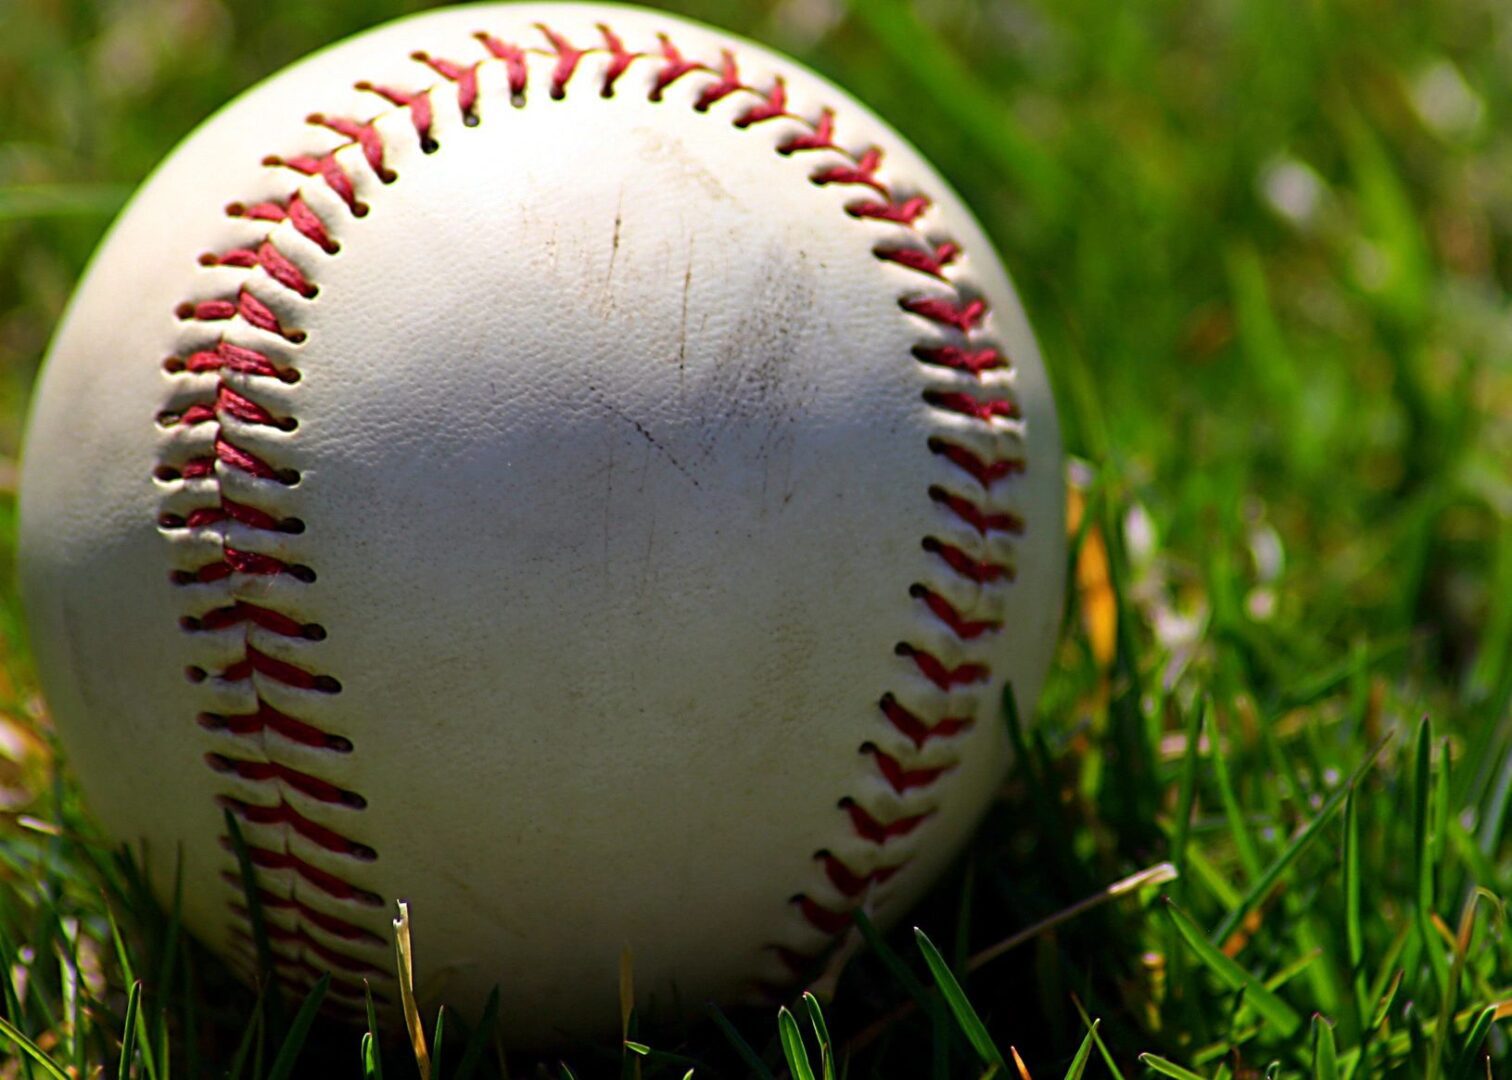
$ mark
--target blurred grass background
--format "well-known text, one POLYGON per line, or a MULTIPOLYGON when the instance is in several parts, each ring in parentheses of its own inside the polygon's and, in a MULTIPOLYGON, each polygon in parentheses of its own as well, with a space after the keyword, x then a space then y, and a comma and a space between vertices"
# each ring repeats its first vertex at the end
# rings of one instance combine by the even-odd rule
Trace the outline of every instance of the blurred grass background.
MULTIPOLYGON (((1048 360, 1076 458, 1077 583, 1060 666, 1043 703, 1041 733, 967 862, 925 905, 917 919, 959 961, 1133 871, 1170 858, 1183 875, 1168 891, 1224 952, 1305 1016, 1318 1011, 1337 1029, 1346 1072, 1445 1076, 1475 1059, 1457 1050, 1479 1008, 1512 996, 1512 964, 1496 904, 1455 938, 1476 886, 1503 897, 1512 883, 1512 855, 1503 836, 1512 785, 1512 16, 1502 0, 680 0, 662 5, 789 51, 857 94, 932 158, 988 226, 1015 278, 1048 360), (1332 798, 1383 736, 1396 737, 1355 789, 1347 816, 1332 798)), ((28 390, 56 319, 94 243, 126 195, 184 134, 230 96, 311 49, 425 4, 392 0, 0 0, 0 948, 12 958, 2 1014, 85 1061, 117 1054, 123 987, 94 873, 116 874, 111 891, 134 948, 153 956, 150 915, 130 909, 118 875, 67 837, 88 830, 66 778, 59 779, 10 584, 15 465, 28 390), (71 1022, 55 953, 101 941, 91 1006, 71 1022), (16 965, 36 967, 27 993, 15 990, 16 965)), ((1110 1059, 1132 1076, 1145 1050, 1185 1062, 1202 1075, 1331 1075, 1319 1064, 1319 1028, 1291 1030, 1255 1012, 1255 990, 1226 980, 1149 895, 1109 905, 1026 943, 972 977, 969 992, 994 1036, 1021 1051, 1034 1076, 1061 1075, 1085 1032, 1075 1004, 1100 1017, 1110 1059)), ((934 1009, 889 1021, 909 990, 874 953, 853 963, 829 1009, 838 1044, 854 1044, 850 1076, 974 1075, 970 1046, 931 1023, 934 1009)), ((218 1076, 253 1006, 231 991, 196 1021, 181 1011, 189 976, 148 988, 173 1048, 167 1055, 218 1076)), ((699 1075, 740 1074, 739 1051, 708 1027, 661 1036, 699 1065, 699 1075)), ((772 1015, 733 1017, 747 1047, 781 1067, 772 1015)), ((356 1073, 355 1041, 320 1033, 308 1052, 356 1073)), ((1505 1068, 1508 1041, 1494 1028, 1484 1045, 1505 1068)), ((671 1059, 646 1059, 648 1074, 682 1076, 671 1059)), ((894 941, 918 972, 911 939, 894 941)))

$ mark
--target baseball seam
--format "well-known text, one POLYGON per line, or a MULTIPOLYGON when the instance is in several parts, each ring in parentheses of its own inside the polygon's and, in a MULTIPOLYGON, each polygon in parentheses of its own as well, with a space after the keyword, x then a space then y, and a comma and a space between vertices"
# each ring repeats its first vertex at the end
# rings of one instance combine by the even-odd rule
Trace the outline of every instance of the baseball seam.
MULTIPOLYGON (((777 146, 782 155, 823 154, 828 162, 808 174, 812 184, 863 189, 844 209, 853 218, 895 226, 898 237, 875 245, 873 255, 949 291, 903 292, 899 309, 927 329, 912 354, 929 380, 922 399, 941 420, 926 447, 946 465, 946 480, 923 492, 950 526, 920 540, 932 571, 907 591, 952 644, 949 650, 900 641, 894 651, 915 678, 883 694, 877 703, 884 726, 903 738, 868 740, 858 747, 885 798, 845 795, 836 805, 849 824, 852 843, 814 852, 833 895, 795 894, 792 906, 819 939, 802 951, 771 946, 789 967, 802 970, 848 929, 854 913, 912 859, 920 828, 936 810, 927 798, 959 761, 938 751, 971 729, 981 689, 992 680, 984 645, 1001 631, 1002 590, 1014 577, 1007 543, 1024 531, 1024 521, 1001 502, 1003 486, 1025 470, 1017 406, 1000 379, 988 386, 983 377, 1011 366, 987 333, 988 305, 950 277, 962 249, 926 228, 930 199, 897 192, 883 179, 880 147, 852 152, 837 144, 832 110, 811 119, 791 114, 780 75, 765 90, 742 81, 734 52, 723 49, 716 64, 690 60, 663 34, 652 51, 631 52, 607 25, 600 44, 581 49, 550 28, 537 24, 546 47, 527 47, 477 32, 486 56, 468 64, 413 52, 441 80, 415 91, 359 81, 355 86, 392 106, 367 120, 311 114, 307 121, 347 140, 322 156, 265 157, 267 168, 292 170, 325 185, 355 218, 368 213, 338 153, 355 145, 380 182, 396 181, 376 121, 394 111, 407 111, 422 150, 435 152, 432 93, 452 86, 464 124, 478 125, 479 69, 502 64, 514 105, 526 104, 532 56, 553 60, 547 92, 562 99, 586 55, 604 60, 599 94, 611 98, 620 79, 636 61, 660 63, 648 96, 654 102, 685 76, 706 79, 692 105, 700 113, 735 95, 752 99, 731 121, 741 130, 780 118, 803 129, 777 146)), ((205 711, 197 720, 217 741, 205 761, 235 786, 220 801, 263 839, 273 829, 279 842, 247 840, 262 904, 277 915, 267 923, 279 978, 301 986, 330 969, 337 997, 360 1001, 363 979, 387 983, 386 941, 355 921, 383 900, 352 880, 379 853, 329 822, 363 810, 366 799, 312 772, 321 754, 351 755, 354 741, 297 715, 288 703, 342 692, 336 677, 269 655, 253 642, 259 632, 316 646, 328 636, 325 625, 300 622, 265 601, 259 578, 314 582, 316 571, 256 537, 299 536, 305 522, 227 495, 221 480, 235 472, 260 483, 267 506, 300 482, 299 474, 248 448, 238 434, 264 429, 292 435, 299 422, 259 400, 258 388, 300 380, 290 353, 305 337, 244 286, 232 295, 178 306, 185 346, 163 366, 181 385, 157 419, 166 439, 154 477, 165 491, 159 529, 216 546, 216 557, 171 577, 181 587, 227 582, 231 602, 183 616, 185 634, 241 633, 236 658, 217 671, 191 665, 188 678, 217 687, 246 684, 255 700, 249 712, 205 711), (213 331, 234 321, 260 332, 266 346, 253 349, 213 331), (316 862, 299 855, 295 846, 321 852, 316 862), (185 494, 209 500, 185 508, 185 494), (279 743, 302 749, 291 757, 279 743)), ((285 223, 329 256, 339 249, 331 223, 296 191, 284 199, 227 206, 228 216, 267 223, 268 233, 252 244, 200 257, 202 265, 258 272, 304 300, 315 298, 319 285, 276 247, 272 230, 285 223)), ((249 943, 247 912, 233 897, 239 937, 249 943)), ((224 876, 239 894, 240 880, 228 866, 224 876)))

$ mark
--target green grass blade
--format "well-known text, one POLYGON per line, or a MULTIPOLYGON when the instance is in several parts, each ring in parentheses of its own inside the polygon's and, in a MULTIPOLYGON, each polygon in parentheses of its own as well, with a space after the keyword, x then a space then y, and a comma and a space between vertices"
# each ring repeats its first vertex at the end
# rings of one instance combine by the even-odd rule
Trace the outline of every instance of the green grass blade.
POLYGON ((794 1080, 816 1080, 813 1072, 797 1021, 789 1009, 784 1005, 778 1011, 778 1025, 780 1038, 785 1058, 794 1080))
POLYGON ((130 1068, 135 1052, 135 1041, 136 1020, 139 1007, 142 987, 141 981, 137 980, 132 985, 129 995, 122 1028, 122 1042, 118 1070, 118 1077, 125 1078, 130 1075, 130 1068))
POLYGON ((1254 881, 1238 906, 1231 909, 1210 937, 1214 944, 1221 945, 1243 922, 1244 918, 1262 902, 1291 864, 1320 834, 1342 805, 1347 793, 1347 787, 1333 793, 1321 809, 1281 853, 1254 881))
POLYGON ((377 1047, 377 1042, 371 1031, 364 1031, 360 1044, 362 1071, 363 1080, 381 1080, 382 1075, 381 1064, 377 1047))
POLYGON ((1219 791, 1220 799, 1233 841, 1247 880, 1252 884, 1258 881, 1262 873, 1260 857, 1229 772, 1223 732, 1215 716, 1209 711, 1206 721, 1214 779, 1219 791))
POLYGON ((1004 1057, 996 1046, 960 984, 935 946, 922 929, 915 927, 914 932, 916 940, 934 979, 951 1013, 984 1064, 1005 1072, 1007 1068, 1004 1057))
POLYGON ((774 1080, 773 1075, 757 1053, 753 1050, 715 1003, 709 1001, 707 1008, 709 1014, 754 1077, 760 1080, 774 1080))
POLYGON ((281 996, 277 985, 271 948, 254 869, 236 816, 227 807, 223 814, 228 836, 238 864, 243 893, 258 963, 258 980, 267 987, 264 994, 266 1018, 276 1037, 285 1028, 281 996))
POLYGON ((264 1036, 265 1023, 264 1016, 265 989, 260 992, 255 1002, 253 1012, 246 1025, 226 1075, 228 1080, 240 1080, 242 1073, 255 1046, 260 1046, 264 1036))
POLYGON ((1100 1020, 1096 1020, 1092 1024, 1067 1070, 1064 1080, 1082 1080, 1087 1065, 1089 1061, 1100 1020))
POLYGON ((1095 1045, 1104 1064, 1113 1080, 1125 1080, 1123 1075, 1114 1057, 1101 1036, 1099 1029, 1100 1021, 1095 1021, 1089 1016, 1078 997, 1073 993, 1072 1000, 1081 1021, 1095 1045))
POLYGON ((432 1075, 439 1077, 441 1073, 441 1054, 444 1029, 445 1007, 441 1006, 438 1010, 432 1042, 431 1053, 431 1061, 432 1075))
POLYGON ((1498 1012, 1498 1006, 1490 1005, 1481 1010, 1476 1016, 1467 1033, 1463 1044, 1450 1073, 1451 1080, 1473 1080, 1481 1053, 1481 1048, 1490 1031, 1498 1012))
POLYGON ((1301 1018, 1294 1010, 1237 963, 1211 944, 1194 923, 1168 899, 1165 903, 1166 913, 1182 938, 1196 955, 1223 984, 1234 990, 1243 990, 1248 1004, 1259 1015, 1274 1026, 1283 1037, 1291 1037, 1301 1025, 1301 1018))
POLYGON ((866 914, 859 909, 853 913, 854 923, 868 947, 883 963, 921 1009, 934 1018, 943 1020, 944 1016, 939 999, 916 977, 896 951, 889 946, 866 914))
POLYGON ((835 1070, 832 1040, 823 1013, 821 1004, 815 995, 805 989, 802 995, 802 999, 806 1008, 820 1048, 822 1080, 835 1080, 835 1070))
POLYGON ((1152 1071, 1175 1080, 1207 1080, 1199 1074, 1183 1067, 1155 1054, 1145 1053, 1139 1055, 1139 1061, 1152 1071))
POLYGON ((29 1059, 42 1067, 46 1074, 54 1080, 69 1080, 68 1073, 60 1067, 32 1040, 5 1018, 0 1016, 0 1035, 16 1044, 29 1059))
POLYGON ((364 987, 365 1009, 368 1037, 364 1042, 363 1056, 365 1072, 365 1080, 382 1080, 383 1074, 375 1003, 372 995, 370 982, 364 977, 363 983, 364 987))
POLYGON ((291 1022, 288 1033, 269 1070, 267 1080, 285 1080, 294 1075, 295 1065, 330 983, 330 973, 322 975, 308 994, 291 1022))
POLYGON ((1336 1042, 1332 1025, 1323 1016, 1315 1014, 1313 1018, 1313 1052, 1312 1056, 1313 1080, 1340 1080, 1340 1074, 1336 1042))
POLYGON ((480 1065, 496 1030, 500 1003, 500 991, 497 985, 491 990, 478 1024, 472 1031, 452 1080, 470 1080, 480 1065))

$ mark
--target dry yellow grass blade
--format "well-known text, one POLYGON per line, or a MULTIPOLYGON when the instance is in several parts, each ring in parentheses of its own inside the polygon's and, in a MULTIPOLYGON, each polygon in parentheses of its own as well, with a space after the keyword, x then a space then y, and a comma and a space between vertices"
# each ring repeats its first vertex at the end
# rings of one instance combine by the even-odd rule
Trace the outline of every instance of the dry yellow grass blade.
POLYGON ((430 1080, 431 1065, 422 1024, 414 996, 412 949, 407 901, 398 901, 399 916, 393 920, 397 953, 397 967, 403 1013, 420 1075, 422 1080, 430 1080))

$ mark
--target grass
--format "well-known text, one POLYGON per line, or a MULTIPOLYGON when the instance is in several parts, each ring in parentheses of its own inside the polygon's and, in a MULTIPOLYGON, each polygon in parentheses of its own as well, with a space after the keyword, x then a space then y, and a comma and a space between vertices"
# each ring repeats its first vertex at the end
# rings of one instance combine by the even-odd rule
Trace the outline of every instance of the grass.
MULTIPOLYGON (((624 1044, 572 1048, 562 1063, 509 1059, 510 1076, 1035 1077, 1477 1077, 1511 1069, 1512 952, 1503 903, 1512 876, 1512 338, 1507 289, 1512 270, 1512 71, 1508 22, 1491 0, 1163 2, 1145 0, 802 0, 687 3, 668 5, 784 47, 852 89, 917 142, 978 210, 1013 270, 1051 366, 1073 454, 1075 577, 1057 670, 1032 726, 1007 713, 1020 754, 1000 800, 966 857, 897 932, 861 925, 865 946, 815 998, 644 1032, 628 1010, 624 1044)), ((198 120, 237 90, 318 45, 417 5, 390 1, 12 0, 0 9, 0 716, 0 1076, 414 1076, 424 1055, 436 1077, 497 1075, 501 1063, 473 1017, 428 1017, 363 1030, 327 1025, 308 1006, 243 989, 148 899, 136 871, 99 841, 49 737, 10 586, 15 457, 27 388, 71 284, 123 194, 198 120)))

